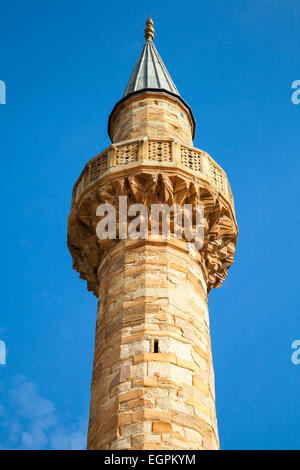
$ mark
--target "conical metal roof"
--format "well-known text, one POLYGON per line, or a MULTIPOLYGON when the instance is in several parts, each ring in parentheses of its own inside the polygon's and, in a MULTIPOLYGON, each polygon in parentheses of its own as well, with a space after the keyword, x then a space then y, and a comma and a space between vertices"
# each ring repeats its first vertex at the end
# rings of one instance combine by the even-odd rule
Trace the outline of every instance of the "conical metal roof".
POLYGON ((122 99, 116 103, 109 117, 108 124, 108 133, 110 137, 111 120, 117 108, 129 98, 133 96, 146 92, 159 92, 163 94, 168 94, 182 103, 189 113, 193 124, 192 129, 193 137, 194 139, 195 127, 195 121, 192 110, 180 95, 165 66, 153 42, 154 34, 153 22, 150 16, 146 22, 145 36, 146 42, 143 48, 142 52, 134 69, 124 93, 122 99))
POLYGON ((178 91, 167 70, 152 40, 151 39, 147 39, 141 54, 131 76, 131 77, 123 95, 123 98, 134 92, 145 89, 158 89, 166 91, 176 95, 180 96, 178 91))

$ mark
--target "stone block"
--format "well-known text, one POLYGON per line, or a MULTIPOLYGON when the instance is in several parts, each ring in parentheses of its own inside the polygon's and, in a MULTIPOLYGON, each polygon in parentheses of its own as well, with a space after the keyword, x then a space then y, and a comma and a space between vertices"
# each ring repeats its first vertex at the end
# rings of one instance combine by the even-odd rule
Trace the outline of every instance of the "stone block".
POLYGON ((154 422, 152 425, 152 432, 155 433, 171 433, 172 431, 172 427, 171 423, 167 422, 160 421, 158 422, 154 422))
POLYGON ((129 391, 121 394, 120 393, 119 400, 120 403, 136 399, 142 396, 143 394, 143 390, 141 389, 133 389, 129 391))

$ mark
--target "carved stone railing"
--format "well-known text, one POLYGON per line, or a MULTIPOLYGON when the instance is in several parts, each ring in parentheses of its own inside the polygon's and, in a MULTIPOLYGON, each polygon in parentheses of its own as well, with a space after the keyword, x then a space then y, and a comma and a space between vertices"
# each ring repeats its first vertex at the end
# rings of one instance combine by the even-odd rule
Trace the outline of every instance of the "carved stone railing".
POLYGON ((226 174, 222 168, 205 152, 195 148, 184 145, 171 139, 150 139, 146 138, 141 140, 133 140, 111 145, 86 164, 73 189, 72 206, 77 201, 83 191, 93 184, 107 173, 116 170, 125 165, 141 163, 145 164, 150 162, 167 166, 175 166, 183 168, 206 179, 224 196, 233 204, 233 198, 226 174))

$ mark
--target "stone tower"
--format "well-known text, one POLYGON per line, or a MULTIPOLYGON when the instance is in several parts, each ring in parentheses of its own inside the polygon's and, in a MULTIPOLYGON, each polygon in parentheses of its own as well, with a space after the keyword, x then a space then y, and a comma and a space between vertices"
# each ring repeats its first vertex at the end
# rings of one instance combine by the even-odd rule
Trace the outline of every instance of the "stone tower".
POLYGON ((154 34, 153 23, 150 17, 146 23, 144 47, 122 98, 115 106, 109 117, 108 131, 112 144, 87 163, 74 187, 68 226, 68 245, 73 258, 73 266, 87 282, 87 288, 97 296, 98 303, 88 439, 88 449, 219 449, 215 404, 214 379, 207 300, 210 290, 221 285, 234 258, 237 235, 233 198, 225 172, 206 152, 193 147, 195 121, 191 109, 179 94, 153 42, 154 34), (169 238, 151 237, 133 239, 125 235, 130 217, 124 219, 119 203, 119 196, 127 197, 128 204, 139 203, 149 208, 151 204, 176 204, 181 207, 185 204, 202 204, 204 208, 204 240, 201 249, 197 249, 184 238, 174 237, 171 213, 171 234, 169 238), (111 205, 116 209, 118 220, 115 239, 100 239, 96 231, 100 218, 97 214, 98 205, 105 203, 111 205))

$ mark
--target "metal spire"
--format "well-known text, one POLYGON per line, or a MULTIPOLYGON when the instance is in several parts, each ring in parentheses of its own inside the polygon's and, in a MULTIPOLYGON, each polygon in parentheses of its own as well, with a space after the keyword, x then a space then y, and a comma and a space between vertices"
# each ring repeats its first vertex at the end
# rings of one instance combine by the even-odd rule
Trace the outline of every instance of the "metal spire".
POLYGON ((155 31, 153 27, 153 22, 151 18, 151 12, 149 16, 149 17, 146 22, 146 29, 144 30, 145 34, 145 38, 147 40, 145 41, 150 40, 152 41, 154 38, 154 33, 155 31))
POLYGON ((150 15, 146 22, 145 35, 146 42, 126 88, 123 97, 124 97, 134 92, 145 89, 154 89, 163 90, 179 96, 179 93, 166 68, 153 42, 154 34, 153 22, 150 15))

